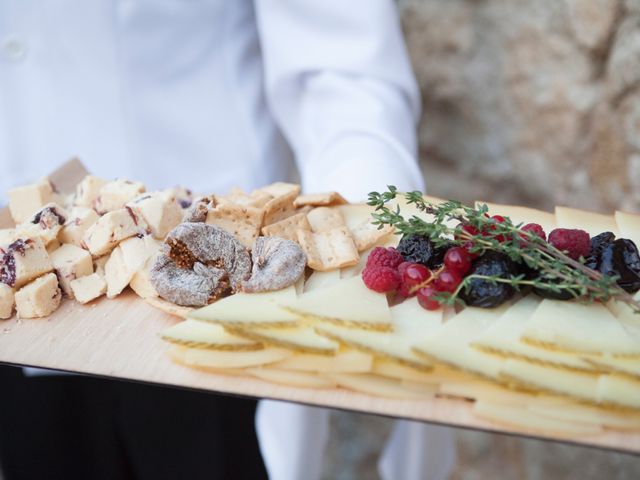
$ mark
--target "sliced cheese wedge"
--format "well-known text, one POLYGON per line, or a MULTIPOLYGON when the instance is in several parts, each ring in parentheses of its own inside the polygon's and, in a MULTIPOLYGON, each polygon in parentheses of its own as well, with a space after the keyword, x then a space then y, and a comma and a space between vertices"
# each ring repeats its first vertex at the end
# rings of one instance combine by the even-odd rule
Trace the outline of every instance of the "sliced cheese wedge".
POLYGON ((170 357, 179 363, 189 366, 195 367, 219 369, 233 369, 250 367, 270 364, 281 361, 293 354, 288 350, 274 348, 266 348, 254 351, 224 351, 196 348, 191 348, 175 345, 170 348, 169 353, 170 357))
POLYGON ((392 330, 391 316, 385 295, 377 293, 367 288, 359 276, 337 282, 330 286, 303 294, 296 300, 281 302, 281 305, 304 320, 327 322, 351 328, 357 328, 368 330, 388 331, 392 330))
POLYGON ((578 229, 585 230, 592 236, 608 231, 612 232, 619 237, 619 230, 615 219, 612 215, 608 215, 572 208, 556 206, 555 211, 557 227, 559 228, 578 229))
POLYGON ((615 214, 615 220, 621 237, 630 239, 640 247, 640 215, 616 211, 615 214))
POLYGON ((469 307, 451 319, 429 337, 418 342, 414 343, 414 349, 417 353, 435 361, 443 363, 453 368, 473 373, 482 377, 498 381, 500 380, 499 374, 504 361, 496 356, 482 352, 470 346, 478 336, 495 322, 506 310, 508 306, 504 305, 495 309, 485 309, 469 307))
POLYGON ((328 286, 332 285, 340 280, 341 275, 339 268, 334 270, 324 271, 314 271, 304 284, 303 292, 307 292, 328 286))
POLYGON ((595 358, 591 357, 586 360, 598 368, 605 372, 622 374, 623 375, 627 375, 640 381, 640 359, 619 358, 608 356, 604 356, 595 358))
POLYGON ((549 434, 557 434, 565 436, 575 436, 596 435, 602 433, 602 429, 596 425, 563 421, 537 414, 531 411, 525 406, 508 405, 486 401, 476 401, 472 409, 474 414, 482 418, 505 425, 538 433, 549 434))
POLYGON ((486 203, 490 215, 494 215, 498 214, 505 217, 509 217, 514 225, 532 223, 536 223, 542 226, 544 230, 548 233, 556 227, 556 217, 554 213, 548 212, 526 207, 498 204, 486 202, 476 201, 476 207, 486 203))
POLYGON ((160 335, 166 341, 188 347, 197 348, 205 348, 217 350, 238 351, 243 351, 260 350, 264 348, 261 343, 234 335, 227 332, 222 326, 189 319, 165 329, 160 335))
POLYGON ((422 338, 426 338, 442 325, 443 310, 427 311, 420 306, 415 297, 406 300, 390 309, 393 326, 393 332, 380 332, 352 329, 328 323, 318 324, 315 328, 319 333, 350 347, 374 354, 379 357, 394 360, 412 368, 429 371, 431 363, 413 351, 412 346, 422 338))
POLYGON ((519 391, 512 390, 505 388, 493 383, 480 381, 472 381, 461 383, 442 383, 439 388, 439 393, 442 395, 462 398, 476 400, 481 400, 510 405, 526 405, 536 399, 535 394, 519 391))
POLYGON ((273 365, 273 367, 283 369, 313 372, 332 373, 364 373, 372 371, 373 357, 365 353, 353 350, 343 350, 333 356, 310 354, 295 354, 284 360, 273 365))
POLYGON ((401 364, 396 361, 378 357, 374 359, 374 362, 372 372, 378 375, 389 377, 404 381, 430 383, 437 383, 443 378, 435 375, 432 370, 427 372, 422 368, 418 369, 401 364))
POLYGON ((419 392, 403 386, 399 381, 377 376, 372 374, 348 374, 327 374, 327 377, 333 380, 341 387, 359 392, 377 396, 399 399, 418 400, 429 398, 434 393, 430 393, 419 392))
POLYGON ((602 375, 599 381, 597 390, 597 394, 599 402, 609 405, 636 409, 640 409, 640 382, 624 376, 616 375, 602 375))
POLYGON ((311 353, 329 355, 336 354, 339 348, 339 343, 324 336, 318 334, 313 328, 302 326, 301 327, 281 328, 266 328, 254 327, 248 328, 226 327, 230 332, 238 336, 277 347, 284 348, 297 352, 311 353))
POLYGON ((280 308, 280 304, 295 301, 296 295, 295 286, 272 292, 251 294, 239 293, 220 300, 210 305, 189 313, 189 318, 234 327, 261 326, 268 327, 292 327, 299 324, 299 319, 294 315, 280 308))
POLYGON ((280 369, 271 367, 259 367, 255 368, 248 368, 244 370, 257 378, 268 381, 289 386, 309 388, 332 388, 336 386, 335 382, 323 376, 313 373, 280 369))
POLYGON ((630 335, 618 319, 602 304, 582 304, 571 301, 560 301, 544 299, 540 304, 523 330, 522 340, 540 346, 554 350, 574 353, 595 354, 606 353, 628 355, 640 355, 640 341, 630 335))
POLYGON ((599 407, 592 406, 574 403, 568 403, 564 405, 551 405, 539 404, 534 402, 528 406, 528 409, 534 413, 547 417, 555 419, 579 423, 584 423, 608 427, 625 430, 640 430, 640 414, 635 414, 632 412, 617 412, 599 407))
POLYGON ((501 370, 501 375, 511 383, 526 388, 593 402, 597 402, 598 375, 573 371, 535 364, 517 359, 509 359, 504 364, 501 370))
POLYGON ((575 354, 553 351, 535 346, 519 341, 532 315, 539 305, 540 299, 533 295, 528 295, 517 302, 511 307, 494 323, 477 337, 472 346, 480 350, 501 355, 505 357, 519 358, 527 361, 580 371, 597 371, 596 367, 575 354))

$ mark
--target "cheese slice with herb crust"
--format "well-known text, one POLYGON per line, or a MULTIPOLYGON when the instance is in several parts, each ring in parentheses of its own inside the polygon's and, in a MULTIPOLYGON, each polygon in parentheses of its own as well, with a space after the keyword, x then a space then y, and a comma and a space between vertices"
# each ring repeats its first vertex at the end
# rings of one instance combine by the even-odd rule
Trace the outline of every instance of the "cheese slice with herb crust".
POLYGON ((318 289, 304 294, 292 301, 284 301, 279 303, 288 311, 307 321, 327 322, 350 328, 357 328, 365 330, 392 331, 391 317, 386 296, 368 289, 364 284, 361 278, 357 276, 349 279, 339 281, 325 288, 318 289))
POLYGON ((247 327, 251 326, 262 327, 293 327, 299 324, 299 318, 279 306, 296 300, 296 288, 292 286, 278 291, 263 293, 238 293, 222 299, 210 305, 194 311, 189 314, 189 318, 234 327, 247 327))
POLYGON ((377 355, 379 357, 390 359, 405 365, 421 370, 430 370, 431 362, 413 352, 412 346, 422 338, 427 337, 442 325, 443 310, 429 311, 422 308, 414 296, 395 306, 390 309, 393 326, 393 332, 380 332, 352 329, 328 323, 317 324, 315 328, 319 333, 350 347, 377 355))
POLYGON ((168 328, 161 332, 161 337, 168 342, 194 348, 200 348, 233 351, 244 351, 259 350, 264 348, 261 343, 234 335, 227 332, 222 326, 190 319, 187 319, 168 328))
POLYGON ((616 318, 606 307, 599 303, 583 304, 572 301, 561 301, 545 299, 541 302, 523 331, 522 339, 526 342, 553 350, 573 353, 596 354, 606 353, 631 356, 640 356, 640 341, 629 334, 621 320, 616 318))
POLYGON ((599 370, 596 366, 585 361, 581 356, 574 354, 554 351, 534 346, 520 341, 522 334, 534 312, 539 306, 540 300, 537 296, 528 295, 517 302, 504 313, 499 319, 477 337, 472 344, 474 348, 505 357, 519 358, 523 360, 541 364, 581 371, 594 371, 599 370))

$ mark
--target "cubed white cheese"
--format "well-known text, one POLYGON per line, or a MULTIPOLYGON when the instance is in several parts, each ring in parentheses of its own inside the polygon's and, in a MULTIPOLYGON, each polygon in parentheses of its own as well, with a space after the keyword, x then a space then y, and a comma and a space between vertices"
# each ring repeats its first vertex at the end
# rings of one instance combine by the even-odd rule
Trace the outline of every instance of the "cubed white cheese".
POLYGON ((105 274, 105 266, 107 261, 109 260, 110 254, 107 254, 97 258, 93 258, 93 262, 94 272, 100 276, 104 278, 105 274))
POLYGON ((73 299, 73 292, 70 285, 71 281, 84 276, 93 274, 93 264, 91 256, 88 251, 74 245, 69 244, 65 244, 51 254, 51 260, 59 281, 61 287, 64 293, 73 299))
POLYGON ((155 238, 162 239, 177 225, 182 221, 183 211, 174 194, 170 191, 162 191, 143 194, 129 203, 129 206, 139 212, 151 229, 152 234, 155 238))
POLYGON ((49 203, 40 209, 25 222, 16 227, 17 236, 21 238, 40 238, 46 246, 53 242, 57 239, 58 235, 66 221, 68 215, 62 207, 54 203, 49 203))
POLYGON ((0 282, 5 283, 10 286, 17 288, 21 287, 40 275, 52 271, 53 267, 49 256, 42 241, 38 238, 32 239, 18 239, 5 248, 0 251, 0 282))
POLYGON ((62 294, 58 286, 58 281, 55 273, 49 273, 36 279, 19 290, 15 294, 16 309, 19 318, 39 318, 48 316, 56 310, 60 305, 62 294))
POLYGON ((58 237, 61 242, 81 246, 84 235, 90 226, 94 224, 98 220, 99 216, 93 209, 84 207, 74 207, 70 212, 69 216, 58 237))
POLYGON ((71 289, 77 301, 83 304, 87 303, 105 294, 107 290, 107 285, 103 277, 96 273, 90 275, 78 278, 70 282, 71 289))
POLYGON ((105 278, 107 285, 107 298, 113 298, 121 293, 128 285, 134 273, 127 268, 121 248, 117 247, 112 252, 108 260, 105 265, 105 278))
POLYGON ((101 178, 90 175, 87 175, 77 186, 73 202, 76 206, 88 208, 93 208, 97 199, 100 195, 101 188, 110 182, 101 178))
POLYGON ((99 218, 85 233, 83 240, 84 244, 94 257, 98 257, 107 253, 117 246, 121 241, 133 236, 147 232, 147 226, 143 219, 129 207, 125 207, 108 213, 99 218))
POLYGON ((0 248, 5 247, 12 243, 16 238, 16 233, 15 229, 12 228, 8 229, 0 229, 0 248))
POLYGON ((53 200, 54 192, 51 184, 48 179, 43 179, 37 183, 15 188, 8 191, 10 213, 16 224, 22 223, 29 219, 37 210, 53 200))
POLYGON ((52 253, 59 248, 62 244, 59 240, 55 239, 46 245, 46 249, 47 253, 51 256, 52 253))
POLYGON ((157 254, 148 258, 143 268, 135 273, 129 284, 133 291, 142 298, 153 298, 159 296, 155 288, 150 280, 150 272, 157 258, 157 254))
POLYGON ((102 186, 100 193, 95 203, 95 209, 100 213, 110 212, 115 210, 122 209, 126 204, 146 191, 144 184, 123 179, 117 179, 102 186))
POLYGON ((7 319, 12 316, 15 303, 15 293, 13 289, 6 284, 0 283, 0 319, 7 319))

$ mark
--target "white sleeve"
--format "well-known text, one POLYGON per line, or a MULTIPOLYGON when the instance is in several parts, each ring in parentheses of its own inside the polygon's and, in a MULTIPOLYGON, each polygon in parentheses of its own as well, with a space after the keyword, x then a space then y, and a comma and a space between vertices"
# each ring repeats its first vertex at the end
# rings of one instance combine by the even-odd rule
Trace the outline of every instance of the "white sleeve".
POLYGON ((267 100, 278 125, 293 150, 301 176, 303 188, 308 191, 338 190, 354 201, 364 200, 368 191, 384 189, 389 183, 406 190, 423 189, 422 176, 416 161, 416 124, 420 114, 419 92, 406 52, 396 9, 393 0, 255 0, 256 14, 264 65, 267 100))

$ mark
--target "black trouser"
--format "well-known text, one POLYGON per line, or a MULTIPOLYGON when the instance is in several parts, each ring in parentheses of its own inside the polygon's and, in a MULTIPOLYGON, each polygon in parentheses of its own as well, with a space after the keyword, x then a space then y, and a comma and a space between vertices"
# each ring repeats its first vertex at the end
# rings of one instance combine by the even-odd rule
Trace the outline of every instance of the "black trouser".
POLYGON ((256 401, 182 390, 77 376, 25 377, 19 369, 0 366, 0 463, 6 480, 127 479, 255 479, 266 478, 254 428, 256 401))

